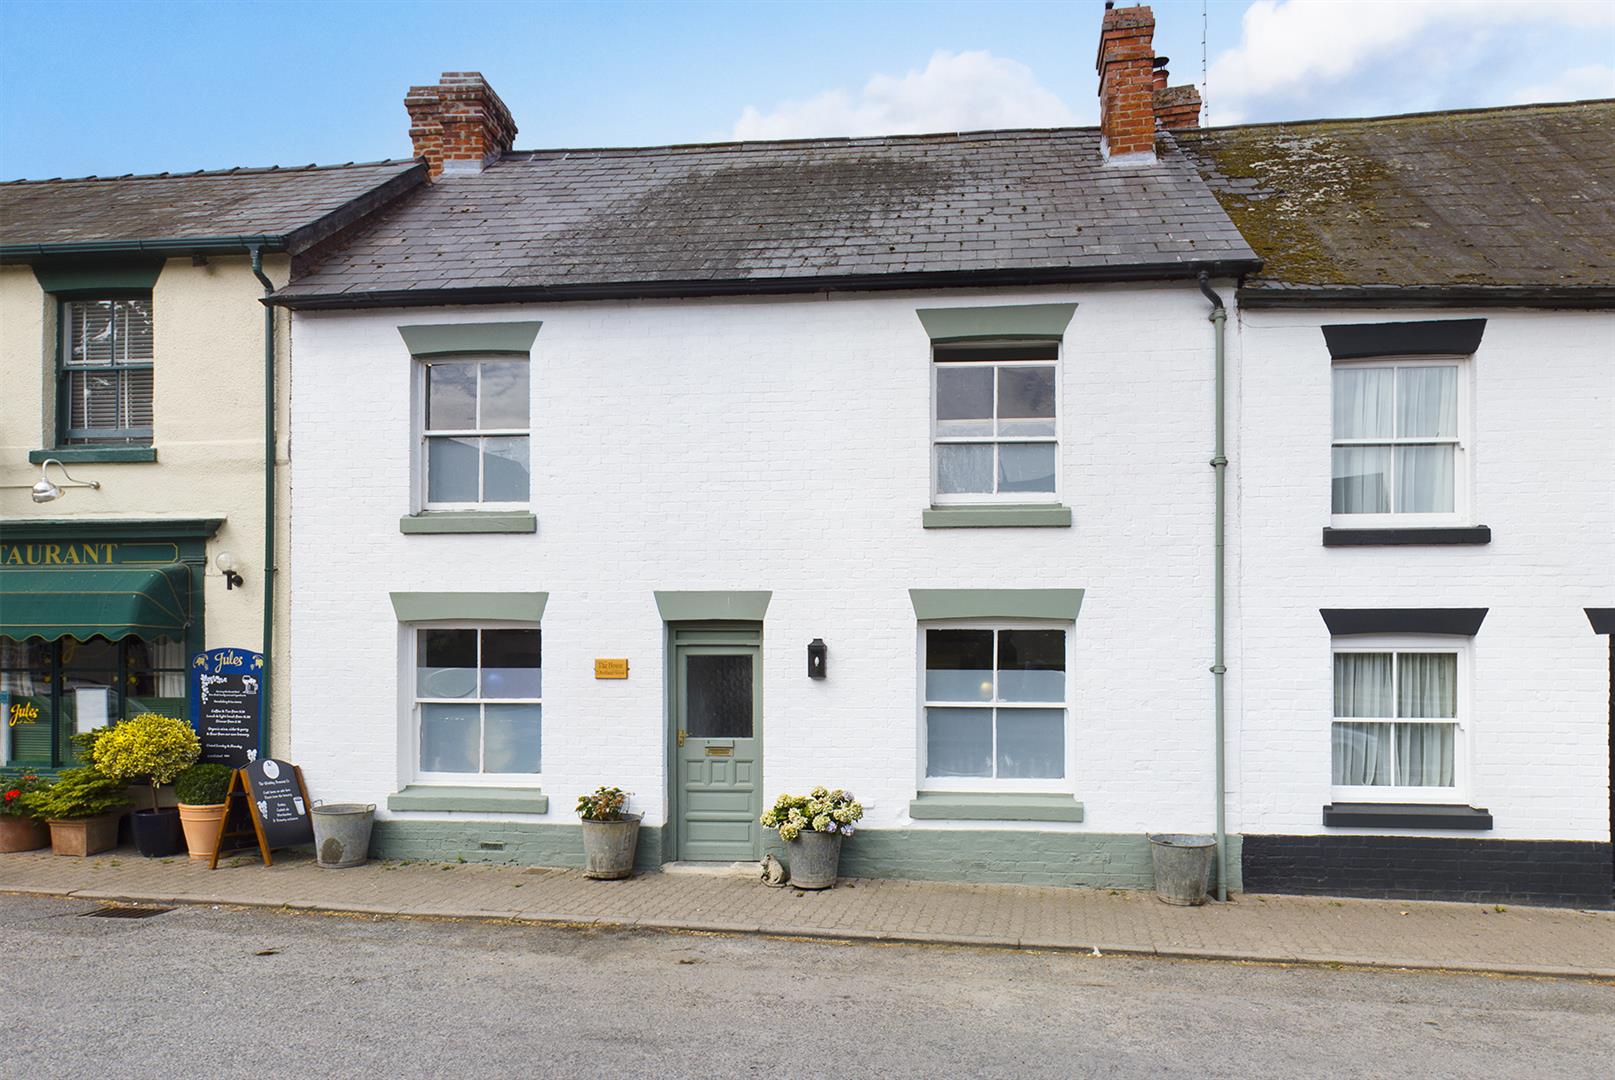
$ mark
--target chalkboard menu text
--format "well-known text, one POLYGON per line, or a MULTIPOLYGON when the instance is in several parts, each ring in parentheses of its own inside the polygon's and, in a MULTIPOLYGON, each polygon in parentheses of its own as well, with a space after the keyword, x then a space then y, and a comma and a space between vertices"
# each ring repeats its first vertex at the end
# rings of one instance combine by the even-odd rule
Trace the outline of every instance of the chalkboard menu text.
POLYGON ((261 686, 269 676, 263 654, 242 649, 220 648, 200 653, 193 657, 190 669, 191 716, 202 744, 201 761, 221 763, 238 769, 256 761, 261 749, 259 745, 261 686))

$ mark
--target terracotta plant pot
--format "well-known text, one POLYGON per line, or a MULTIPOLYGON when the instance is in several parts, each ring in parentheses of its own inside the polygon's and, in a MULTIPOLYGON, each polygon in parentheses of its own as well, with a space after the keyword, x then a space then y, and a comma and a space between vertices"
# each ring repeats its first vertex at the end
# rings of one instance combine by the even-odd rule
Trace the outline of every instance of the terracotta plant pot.
POLYGON ((228 804, 223 803, 210 805, 189 805, 180 803, 178 809, 190 860, 209 860, 213 855, 218 839, 220 824, 228 804))
POLYGON ((121 813, 114 812, 85 818, 67 819, 55 819, 48 821, 52 851, 58 855, 77 856, 82 857, 110 850, 116 847, 121 813))
POLYGON ((46 847, 50 841, 48 829, 42 821, 27 817, 5 815, 0 817, 0 853, 24 852, 46 847))

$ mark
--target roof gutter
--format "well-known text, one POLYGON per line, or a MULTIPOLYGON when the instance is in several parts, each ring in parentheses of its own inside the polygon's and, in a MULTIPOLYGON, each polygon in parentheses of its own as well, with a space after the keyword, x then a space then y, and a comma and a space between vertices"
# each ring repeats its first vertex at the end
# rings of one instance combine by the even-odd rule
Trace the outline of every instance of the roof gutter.
POLYGON ((1256 285, 1241 286, 1236 295, 1242 309, 1369 308, 1506 307, 1548 308, 1570 310, 1607 310, 1615 308, 1615 286, 1565 286, 1541 285, 1497 286, 1431 285, 1272 286, 1256 285))
POLYGON ((225 237, 170 238, 90 241, 53 244, 0 244, 0 263, 30 263, 36 260, 63 257, 148 255, 169 257, 174 256, 220 254, 250 254, 255 249, 261 252, 278 252, 286 250, 286 238, 282 236, 231 236, 225 237))
POLYGON ((1127 266, 1061 267, 743 279, 610 282, 531 286, 483 286, 326 293, 280 292, 266 301, 296 310, 356 309, 562 301, 643 299, 775 295, 951 288, 1194 280, 1202 273, 1220 277, 1236 277, 1260 270, 1259 259, 1233 259, 1224 261, 1149 263, 1127 266))

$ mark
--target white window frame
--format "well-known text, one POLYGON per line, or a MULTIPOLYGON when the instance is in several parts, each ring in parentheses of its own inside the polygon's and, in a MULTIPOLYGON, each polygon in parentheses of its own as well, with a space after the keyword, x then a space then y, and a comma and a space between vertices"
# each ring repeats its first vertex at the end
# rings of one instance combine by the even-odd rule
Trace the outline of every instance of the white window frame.
MULTIPOLYGON (((422 631, 446 629, 491 630, 542 630, 541 624, 533 622, 461 620, 439 620, 407 624, 403 695, 406 717, 403 727, 409 742, 407 761, 409 765, 408 781, 425 785, 464 787, 480 786, 510 788, 521 787, 541 788, 545 761, 544 744, 545 723, 541 718, 540 735, 540 773, 482 773, 428 771, 421 768, 421 704, 478 704, 528 704, 543 705, 543 696, 532 698, 484 698, 480 696, 481 636, 478 640, 479 692, 475 698, 423 698, 418 694, 419 640, 422 631)), ((485 750, 483 739, 479 738, 479 762, 485 750)))
MULTIPOLYGON (((1472 443, 1472 410, 1474 366, 1469 355, 1375 357, 1336 361, 1331 364, 1329 391, 1330 482, 1327 493, 1331 528, 1389 528, 1448 527, 1472 524, 1472 472, 1469 453, 1472 443), (1335 439, 1333 429, 1334 391, 1333 375, 1336 370, 1347 368, 1415 368, 1420 367, 1457 367, 1457 433, 1452 437, 1397 437, 1354 439, 1335 439), (1392 456, 1390 503, 1393 508, 1389 513, 1336 513, 1333 509, 1333 451, 1336 447, 1454 445, 1453 483, 1453 511, 1449 513, 1395 512, 1395 451, 1392 456)), ((1397 405, 1393 391, 1393 411, 1397 405)))
MULTIPOLYGON (((924 792, 1073 793, 1075 764, 1073 729, 1072 687, 1074 623, 1062 620, 1005 618, 988 620, 937 620, 918 623, 917 714, 917 791, 924 792), (1065 636, 1065 694, 1060 702, 941 701, 928 699, 926 692, 927 631, 932 629, 987 630, 1060 630, 1065 636), (1043 709, 1060 708, 1064 714, 1063 737, 1063 777, 1054 778, 928 777, 927 708, 983 708, 994 711, 992 759, 996 770, 997 709, 1043 709)), ((997 640, 994 636, 994 692, 996 696, 997 668, 997 640)))
MULTIPOLYGON (((972 347, 1053 345, 1054 359, 1027 360, 939 362, 936 358, 939 346, 933 345, 929 353, 930 413, 930 489, 932 506, 954 506, 1056 504, 1060 503, 1062 490, 1063 390, 1063 339, 1049 338, 1033 340, 1003 340, 987 339, 965 343, 972 347), (994 370, 993 397, 995 430, 998 395, 998 369, 1009 367, 1054 367, 1055 431, 1052 436, 1001 436, 996 434, 981 436, 939 435, 937 415, 939 369, 944 366, 955 367, 987 366, 994 370), (1051 443, 1055 449, 1054 490, 1049 492, 940 493, 937 446, 947 444, 978 444, 995 445, 1012 443, 1051 443)), ((997 458, 994 454, 994 486, 997 482, 997 458)))
MULTIPOLYGON (((1472 652, 1470 639, 1445 635, 1356 635, 1333 639, 1329 659, 1328 721, 1325 730, 1327 776, 1333 801, 1429 804, 1468 804, 1471 772, 1469 759, 1472 740, 1472 652), (1456 715, 1453 719, 1430 718, 1368 717, 1338 718, 1334 717, 1334 655, 1345 653, 1451 653, 1456 655, 1456 715), (1454 784, 1450 787, 1420 786, 1363 786, 1333 785, 1333 726, 1336 722, 1385 724, 1454 723, 1454 784)), ((1399 666, 1393 660, 1392 699, 1395 703, 1399 666)))
MULTIPOLYGON (((415 505, 423 511, 491 511, 528 510, 532 504, 533 389, 531 359, 526 353, 470 353, 416 357, 414 363, 414 469, 416 480, 415 505), (456 363, 478 365, 478 400, 480 408, 481 366, 485 362, 520 362, 529 364, 528 426, 523 429, 446 429, 427 432, 428 396, 427 371, 431 366, 456 363), (473 438, 522 436, 528 440, 529 499, 517 501, 430 501, 429 496, 429 443, 431 439, 457 437, 473 438)), ((482 458, 479 452, 478 489, 482 488, 482 458)))

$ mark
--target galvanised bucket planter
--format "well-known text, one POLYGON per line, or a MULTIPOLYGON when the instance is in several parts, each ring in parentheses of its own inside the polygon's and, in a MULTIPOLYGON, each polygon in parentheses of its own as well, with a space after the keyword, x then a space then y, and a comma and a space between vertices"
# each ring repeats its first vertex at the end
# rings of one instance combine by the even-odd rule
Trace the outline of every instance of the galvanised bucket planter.
POLYGON ((320 868, 349 868, 361 865, 367 861, 370 840, 376 808, 375 804, 331 804, 317 803, 312 809, 311 817, 315 841, 316 865, 320 868))
POLYGON ((1216 853, 1216 840, 1212 836, 1176 834, 1151 834, 1149 837, 1158 899, 1168 904, 1179 906, 1198 906, 1206 904, 1211 867, 1216 853))
POLYGON ((584 877, 597 880, 619 880, 629 878, 633 871, 638 832, 642 818, 641 814, 625 814, 620 819, 612 820, 581 819, 585 860, 584 877))
POLYGON ((806 890, 828 889, 836 884, 842 835, 838 832, 833 833, 804 830, 788 847, 789 856, 790 884, 794 887, 806 890))

